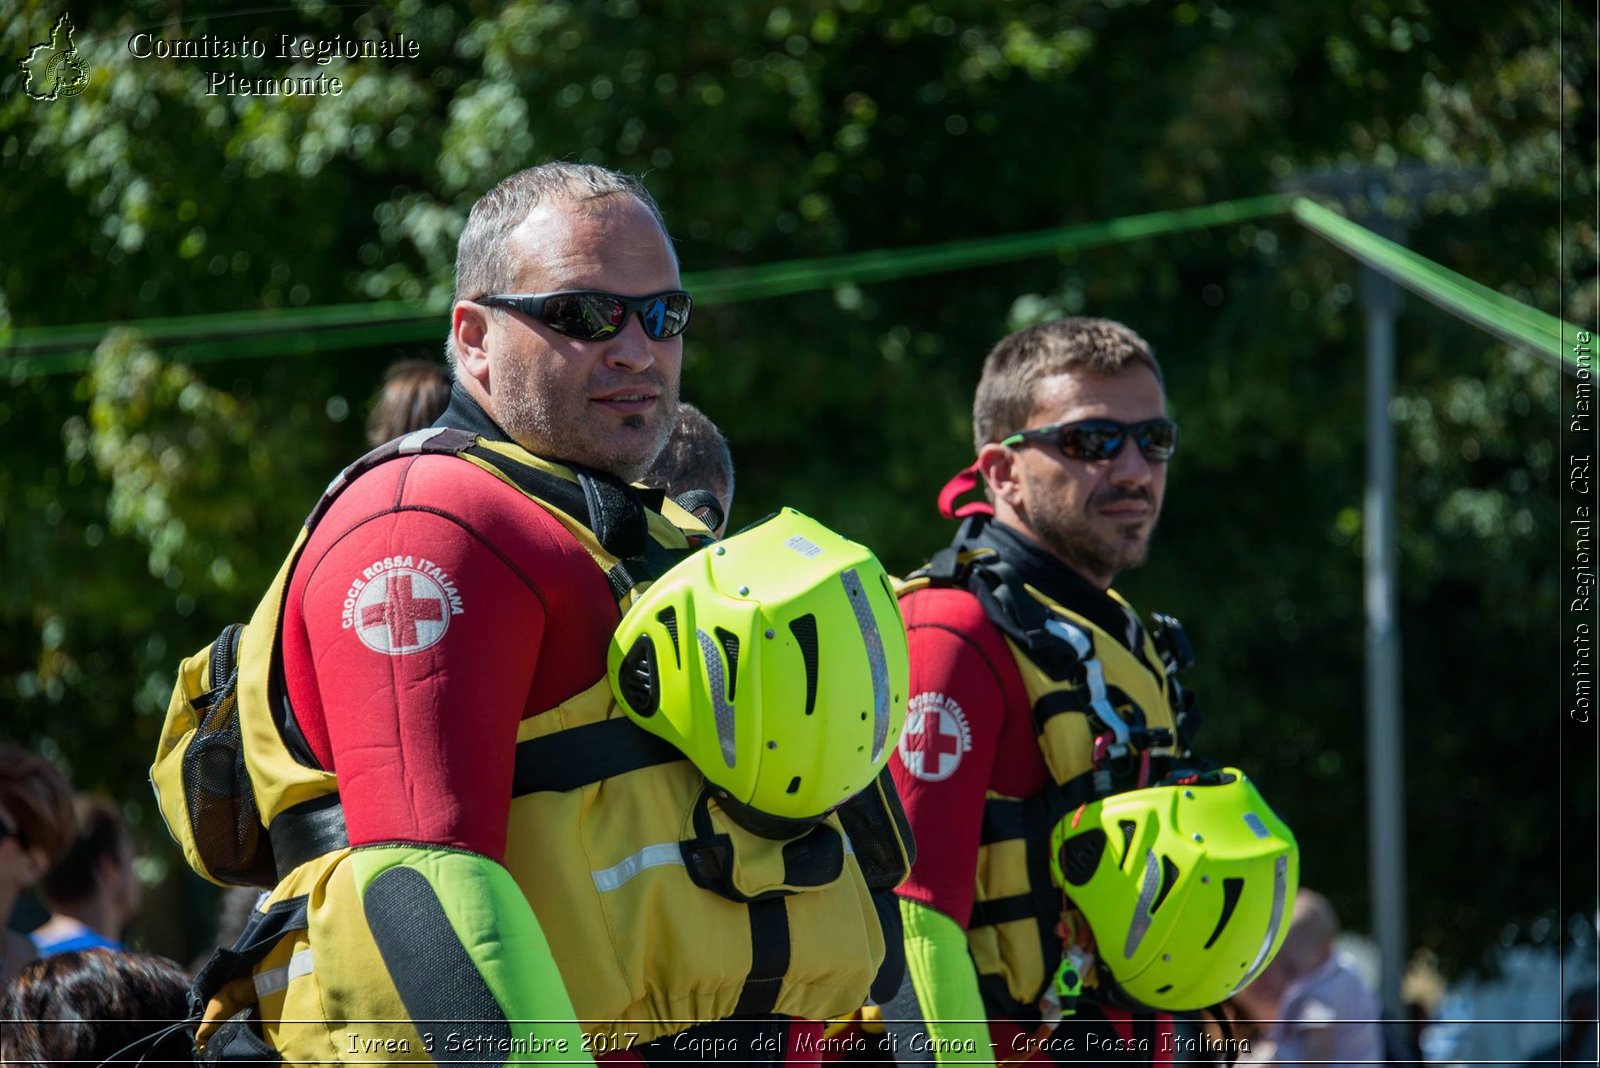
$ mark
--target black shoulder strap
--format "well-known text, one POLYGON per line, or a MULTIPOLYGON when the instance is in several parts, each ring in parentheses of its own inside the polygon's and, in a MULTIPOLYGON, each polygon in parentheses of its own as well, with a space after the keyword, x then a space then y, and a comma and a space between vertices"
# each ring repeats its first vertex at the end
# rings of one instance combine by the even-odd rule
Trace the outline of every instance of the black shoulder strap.
POLYGON ((1079 660, 1071 644, 1049 633, 1046 626, 1049 616, 1044 606, 1027 592, 1018 573, 983 535, 990 516, 977 514, 966 518, 951 544, 935 553, 927 566, 914 575, 926 575, 931 585, 965 588, 979 601, 987 618, 1007 636, 1023 648, 1034 661, 1053 678, 1061 679, 1079 660))
POLYGON ((571 464, 577 483, 476 444, 461 451, 495 468, 532 497, 549 503, 587 527, 605 551, 619 560, 606 575, 615 597, 620 601, 640 582, 655 579, 680 560, 682 555, 662 545, 650 536, 646 498, 641 492, 611 474, 571 464))
POLYGON ((650 538, 646 504, 639 492, 612 474, 574 465, 576 483, 480 444, 474 432, 456 428, 431 427, 419 430, 378 446, 347 467, 331 482, 306 521, 307 529, 314 529, 340 494, 360 477, 383 463, 409 455, 468 455, 498 471, 530 496, 547 502, 591 529, 603 549, 623 562, 621 574, 607 576, 620 599, 638 580, 655 577, 676 561, 677 557, 650 538))
POLYGON ((308 530, 314 529, 340 494, 364 474, 384 463, 402 456, 424 454, 459 454, 477 441, 476 436, 469 431, 444 428, 425 428, 381 444, 349 465, 332 480, 306 520, 305 525, 308 530))
POLYGON ((706 510, 705 525, 714 531, 727 520, 721 501, 713 491, 702 489, 691 489, 675 497, 675 503, 686 512, 696 514, 702 509, 706 510))

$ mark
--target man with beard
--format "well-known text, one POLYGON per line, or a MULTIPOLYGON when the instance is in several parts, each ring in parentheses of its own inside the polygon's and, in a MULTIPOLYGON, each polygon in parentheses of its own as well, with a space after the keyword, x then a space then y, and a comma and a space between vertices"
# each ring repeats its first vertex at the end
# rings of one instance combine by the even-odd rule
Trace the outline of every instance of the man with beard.
POLYGON ((209 1058, 280 1056, 291 1063, 382 1059, 583 1062, 594 1056, 780 1061, 821 1034, 820 1020, 860 1005, 884 951, 862 868, 838 856, 841 875, 791 899, 721 893, 718 877, 752 856, 787 877, 785 842, 721 837, 693 870, 678 837, 706 782, 680 751, 638 728, 618 709, 608 676, 608 646, 635 594, 712 535, 682 509, 637 485, 675 426, 683 339, 692 309, 659 208, 639 181, 595 166, 550 163, 508 177, 474 205, 459 242, 448 352, 456 381, 439 421, 378 447, 333 482, 268 596, 238 642, 239 728, 277 879, 230 953, 219 954, 196 981, 210 1007, 197 1039, 209 1058), (256 1005, 229 1001, 254 989, 256 1005))
POLYGON ((911 657, 910 715, 891 768, 918 842, 919 857, 900 894, 910 975, 884 1013, 901 1053, 944 1061, 1170 1061, 1170 1019, 1121 1000, 1093 964, 1094 942, 1086 924, 1049 882, 1048 837, 1056 822, 1096 798, 1153 784, 1184 757, 1197 717, 1173 674, 1189 657, 1177 621, 1158 615, 1152 631, 1110 587, 1117 574, 1142 563, 1159 515, 1178 430, 1166 416, 1162 376, 1148 343, 1124 325, 1103 319, 1069 318, 1031 327, 1004 338, 987 357, 973 407, 977 461, 947 486, 939 501, 944 515, 969 517, 953 542, 901 589, 911 657), (981 478, 989 501, 953 506, 981 478))

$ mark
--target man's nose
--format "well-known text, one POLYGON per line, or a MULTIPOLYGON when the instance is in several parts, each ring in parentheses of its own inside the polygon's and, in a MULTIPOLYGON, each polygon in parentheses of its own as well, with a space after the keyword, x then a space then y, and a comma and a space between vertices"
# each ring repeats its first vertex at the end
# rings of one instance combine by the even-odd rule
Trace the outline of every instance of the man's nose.
POLYGON ((608 366, 621 370, 632 372, 643 371, 653 364, 655 357, 652 341, 646 334, 637 314, 629 313, 622 330, 607 341, 605 361, 608 366))
POLYGON ((1145 457, 1135 442, 1128 440, 1113 460, 1109 473, 1110 481, 1115 484, 1127 486, 1134 486, 1146 484, 1152 479, 1153 466, 1145 457))

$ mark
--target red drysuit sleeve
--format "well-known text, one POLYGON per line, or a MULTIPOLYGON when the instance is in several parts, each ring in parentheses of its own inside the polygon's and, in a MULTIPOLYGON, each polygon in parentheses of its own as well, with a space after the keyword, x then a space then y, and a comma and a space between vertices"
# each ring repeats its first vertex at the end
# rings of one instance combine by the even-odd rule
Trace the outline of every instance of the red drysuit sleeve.
POLYGON ((285 677, 297 721, 319 763, 336 771, 351 843, 408 842, 458 847, 503 860, 518 724, 524 716, 552 706, 596 681, 604 670, 604 636, 617 614, 600 572, 574 538, 544 511, 486 472, 453 457, 428 456, 385 463, 344 492, 314 532, 291 580, 284 635, 285 677), (562 609, 562 627, 549 627, 553 608, 562 609), (587 599, 581 620, 568 606, 587 599))
POLYGON ((902 600, 910 653, 910 714, 890 767, 919 848, 909 879, 898 889, 901 896, 937 909, 966 929, 971 912, 985 796, 996 779, 997 761, 1006 733, 1007 707, 1027 707, 1021 680, 1005 643, 971 595, 959 590, 927 589, 902 600))

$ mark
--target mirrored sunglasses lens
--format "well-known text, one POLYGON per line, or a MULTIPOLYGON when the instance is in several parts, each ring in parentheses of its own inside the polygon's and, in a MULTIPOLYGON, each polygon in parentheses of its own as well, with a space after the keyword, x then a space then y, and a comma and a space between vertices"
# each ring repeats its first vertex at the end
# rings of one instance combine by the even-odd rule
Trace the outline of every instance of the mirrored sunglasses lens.
POLYGON ((1164 461, 1171 458, 1175 451, 1176 441, 1176 426, 1167 420, 1144 425, 1140 428, 1138 444, 1147 459, 1154 461, 1164 461))
POLYGON ((1124 430, 1120 425, 1109 422, 1101 423, 1096 422, 1063 428, 1061 432, 1061 447, 1063 452, 1071 458, 1087 461, 1097 461, 1112 458, 1120 451, 1124 440, 1124 430))
POLYGON ((688 296, 683 294, 675 294, 657 298, 649 302, 644 313, 644 322, 648 335, 661 341, 681 334, 687 326, 691 302, 688 296))
POLYGON ((619 329, 626 314, 626 308, 614 298, 596 294, 554 296, 545 301, 542 318, 551 328, 569 336, 585 340, 592 340, 609 336, 619 329))

